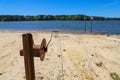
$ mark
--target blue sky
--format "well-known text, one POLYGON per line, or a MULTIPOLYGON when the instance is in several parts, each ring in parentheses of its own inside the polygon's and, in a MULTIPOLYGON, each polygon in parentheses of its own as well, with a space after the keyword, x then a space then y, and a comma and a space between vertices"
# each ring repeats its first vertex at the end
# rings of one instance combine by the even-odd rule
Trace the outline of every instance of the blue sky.
POLYGON ((120 0, 0 0, 0 15, 9 15, 7 14, 12 15, 37 15, 42 14, 49 15, 47 14, 54 15, 59 15, 63 14, 67 15, 76 14, 83 14, 91 16, 96 16, 113 17, 120 17, 120 0))

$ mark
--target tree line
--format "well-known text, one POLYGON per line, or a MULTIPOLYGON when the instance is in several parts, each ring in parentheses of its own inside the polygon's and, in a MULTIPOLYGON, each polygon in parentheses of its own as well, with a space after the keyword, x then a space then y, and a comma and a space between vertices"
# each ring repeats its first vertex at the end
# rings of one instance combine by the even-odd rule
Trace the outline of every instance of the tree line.
MULTIPOLYGON (((30 16, 16 15, 0 15, 0 21, 38 21, 51 20, 91 20, 91 16, 83 15, 79 15, 81 14, 77 15, 44 15, 30 16)), ((120 20, 120 18, 109 18, 97 16, 92 16, 92 19, 95 20, 120 20)))

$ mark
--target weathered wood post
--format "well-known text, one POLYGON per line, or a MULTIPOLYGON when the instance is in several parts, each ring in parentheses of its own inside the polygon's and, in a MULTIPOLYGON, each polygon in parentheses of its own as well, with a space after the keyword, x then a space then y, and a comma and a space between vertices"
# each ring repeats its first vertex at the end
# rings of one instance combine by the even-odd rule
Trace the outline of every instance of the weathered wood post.
POLYGON ((35 80, 35 76, 34 65, 34 61, 33 56, 34 58, 33 53, 33 46, 32 35, 30 34, 24 34, 22 35, 23 43, 23 48, 24 58, 25 72, 26 76, 26 80, 35 80))

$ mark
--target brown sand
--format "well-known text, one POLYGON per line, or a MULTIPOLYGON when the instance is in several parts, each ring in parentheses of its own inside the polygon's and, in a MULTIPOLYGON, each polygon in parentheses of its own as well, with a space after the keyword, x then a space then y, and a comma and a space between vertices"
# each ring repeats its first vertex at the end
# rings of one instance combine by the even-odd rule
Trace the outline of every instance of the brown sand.
MULTIPOLYGON (((116 73, 119 77, 120 75, 120 35, 109 35, 111 36, 103 35, 98 35, 82 34, 62 33, 53 33, 52 40, 48 48, 48 52, 46 54, 45 59, 42 63, 39 58, 34 58, 35 64, 35 68, 36 80, 113 80, 111 76, 110 77, 110 73, 116 73)), ((23 57, 19 56, 19 52, 22 48, 22 36, 23 32, 16 32, 12 31, 14 32, 0 32, 0 80, 25 80, 24 61, 23 57)), ((51 32, 32 32, 35 44, 40 44, 42 39, 46 37, 47 42, 49 41, 51 34, 51 32)))

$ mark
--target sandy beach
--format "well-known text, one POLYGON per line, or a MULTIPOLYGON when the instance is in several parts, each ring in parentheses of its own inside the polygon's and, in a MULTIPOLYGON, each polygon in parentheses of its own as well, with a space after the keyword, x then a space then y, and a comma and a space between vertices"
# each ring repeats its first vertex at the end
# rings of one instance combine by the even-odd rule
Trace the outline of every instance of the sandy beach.
MULTIPOLYGON (((36 57, 34 58, 35 66, 35 72, 36 80, 120 80, 120 35, 107 35, 83 34, 63 33, 58 32, 54 32, 52 35, 52 39, 48 47, 48 52, 46 53, 45 60, 41 63, 40 58, 36 57)), ((23 57, 19 55, 19 51, 23 48, 22 43, 22 34, 27 32, 4 31, 0 31, 0 80, 25 80, 25 79, 24 58, 23 57)), ((30 32, 32 33, 35 44, 40 44, 43 38, 46 38, 47 42, 48 42, 51 36, 51 32, 30 32)))

